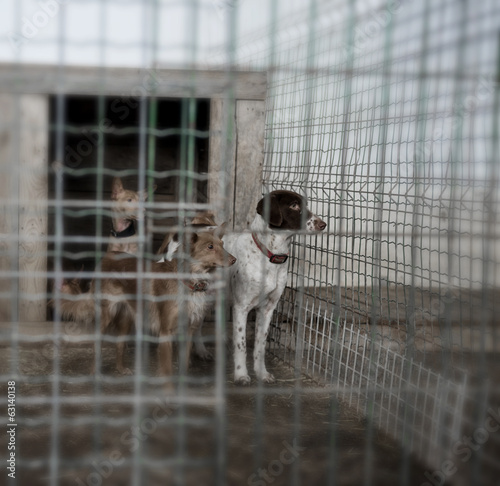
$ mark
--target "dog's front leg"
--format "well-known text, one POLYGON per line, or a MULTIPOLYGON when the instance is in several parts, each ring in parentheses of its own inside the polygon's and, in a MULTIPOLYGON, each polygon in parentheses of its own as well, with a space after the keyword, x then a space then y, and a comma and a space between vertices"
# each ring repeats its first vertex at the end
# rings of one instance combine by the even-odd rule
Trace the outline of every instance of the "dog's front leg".
MULTIPOLYGON (((121 320, 120 327, 121 337, 130 336, 134 328, 135 315, 133 309, 129 305, 124 303, 122 307, 121 311, 117 317, 121 320)), ((124 352, 127 343, 124 339, 123 341, 117 341, 117 369, 121 374, 132 375, 132 372, 129 368, 124 366, 124 352)))
POLYGON ((203 341, 202 331, 202 326, 203 320, 197 328, 194 333, 194 339, 195 351, 198 357, 204 360, 208 361, 212 361, 214 358, 212 354, 208 350, 205 345, 203 341))
POLYGON ((250 377, 248 374, 246 362, 246 329, 248 313, 249 311, 245 308, 235 305, 233 309, 233 336, 234 358, 234 380, 235 384, 244 385, 249 385, 251 381, 250 377))
POLYGON ((196 319, 189 323, 186 338, 186 344, 184 360, 183 367, 179 367, 181 372, 186 372, 188 371, 191 359, 191 353, 193 341, 193 337, 199 330, 204 319, 196 319))
POLYGON ((169 393, 174 391, 174 387, 172 379, 173 377, 173 345, 172 341, 173 335, 171 334, 160 333, 160 342, 158 348, 158 376, 164 377, 168 378, 165 384, 165 391, 169 393), (164 338, 169 340, 163 341, 162 339, 164 338))
POLYGON ((109 326, 111 321, 110 304, 108 300, 104 299, 101 302, 100 331, 95 337, 93 349, 93 355, 92 364, 90 372, 91 376, 96 374, 96 370, 97 348, 100 352, 100 362, 102 366, 102 335, 105 333, 109 326))
POLYGON ((170 302, 164 302, 159 305, 160 309, 158 313, 154 316, 158 319, 158 322, 153 324, 155 327, 159 325, 159 335, 160 341, 158 347, 158 376, 169 377, 165 385, 166 394, 173 393, 175 389, 173 383, 173 339, 175 334, 174 332, 177 320, 178 314, 177 310, 172 310, 169 306, 170 302))
POLYGON ((267 304, 257 309, 256 316, 256 328, 254 350, 253 354, 254 362, 254 370, 258 379, 259 379, 266 383, 271 383, 275 382, 275 377, 267 371, 265 364, 265 348, 271 319, 276 304, 273 302, 268 302, 267 304))
POLYGON ((124 366, 124 353, 126 345, 126 337, 130 335, 134 322, 134 317, 127 303, 121 302, 102 306, 102 325, 106 328, 112 323, 117 328, 118 334, 118 339, 116 343, 116 371, 121 374, 128 375, 133 375, 132 371, 127 367, 124 366))

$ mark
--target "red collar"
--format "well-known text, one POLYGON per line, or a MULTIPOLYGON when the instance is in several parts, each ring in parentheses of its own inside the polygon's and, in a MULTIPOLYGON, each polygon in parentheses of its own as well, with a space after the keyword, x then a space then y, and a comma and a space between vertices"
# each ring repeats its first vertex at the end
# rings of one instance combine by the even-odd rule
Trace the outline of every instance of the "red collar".
POLYGON ((194 282, 192 281, 188 282, 184 282, 183 280, 184 285, 188 287, 191 291, 196 292, 203 292, 207 290, 208 289, 208 285, 207 281, 200 281, 194 282))
POLYGON ((255 243, 262 253, 268 257, 270 262, 274 264, 282 264, 286 262, 288 258, 289 254, 274 254, 269 251, 258 239, 256 234, 252 232, 252 237, 255 243))

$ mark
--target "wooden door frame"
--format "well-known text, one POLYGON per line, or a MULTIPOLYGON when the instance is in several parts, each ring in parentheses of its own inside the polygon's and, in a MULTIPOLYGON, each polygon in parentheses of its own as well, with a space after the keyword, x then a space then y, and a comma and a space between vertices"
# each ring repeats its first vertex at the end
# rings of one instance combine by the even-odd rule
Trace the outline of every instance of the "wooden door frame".
POLYGON ((0 292, 4 293, 0 301, 0 321, 13 321, 37 322, 46 320, 48 167, 49 97, 56 95, 80 95, 130 97, 187 98, 210 98, 209 180, 208 187, 209 205, 215 210, 217 222, 228 221, 230 228, 238 230, 244 229, 255 213, 256 204, 261 195, 264 140, 265 104, 267 88, 266 72, 164 69, 106 68, 20 64, 1 64, 0 75, 0 105, 4 121, 0 128, 0 165, 3 209, 0 213, 0 229, 4 237, 0 244, 0 292))

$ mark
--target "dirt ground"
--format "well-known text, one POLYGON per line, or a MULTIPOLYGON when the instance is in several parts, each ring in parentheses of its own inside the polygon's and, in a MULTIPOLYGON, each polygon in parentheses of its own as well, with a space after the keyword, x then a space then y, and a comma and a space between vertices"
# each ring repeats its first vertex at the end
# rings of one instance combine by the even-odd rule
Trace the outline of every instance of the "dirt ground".
MULTIPOLYGON (((52 344, 23 343, 12 349, 8 342, 1 342, 1 372, 5 377, 16 367, 22 376, 17 382, 16 418, 19 423, 16 433, 17 484, 33 486, 49 484, 51 453, 58 457, 57 472, 59 485, 132 485, 133 463, 137 465, 140 485, 217 485, 219 472, 228 485, 292 485, 294 475, 302 485, 360 485, 367 477, 372 485, 420 485, 426 481, 425 468, 410 457, 405 457, 399 445, 380 432, 371 428, 352 410, 325 389, 302 377, 297 384, 292 370, 277 361, 271 361, 268 367, 278 379, 277 384, 264 386, 261 394, 257 388, 243 388, 232 385, 231 356, 227 355, 225 387, 218 402, 215 382, 216 364, 194 359, 190 373, 195 382, 186 385, 186 404, 176 408, 169 407, 157 382, 144 379, 139 392, 135 396, 133 377, 124 378, 113 371, 115 349, 109 344, 103 347, 102 379, 96 379, 88 374, 92 354, 90 344, 62 344, 61 349, 60 372, 55 376, 51 360, 52 344), (52 409, 53 379, 59 377, 56 393, 60 397, 59 410, 52 409), (140 396, 146 402, 139 416, 135 418, 134 397, 140 396), (53 413, 59 418, 59 427, 52 431, 53 413), (55 436, 59 448, 53 449, 55 436)), ((145 353, 150 375, 154 377, 155 353, 152 345, 145 353)), ((126 357, 130 367, 134 365, 134 348, 129 346, 126 357)), ((7 448, 6 435, 0 436, 0 449, 5 457, 7 448)), ((0 484, 8 484, 5 469, 0 478, 0 484)), ((2 398, 7 396, 6 382, 0 388, 2 398)))

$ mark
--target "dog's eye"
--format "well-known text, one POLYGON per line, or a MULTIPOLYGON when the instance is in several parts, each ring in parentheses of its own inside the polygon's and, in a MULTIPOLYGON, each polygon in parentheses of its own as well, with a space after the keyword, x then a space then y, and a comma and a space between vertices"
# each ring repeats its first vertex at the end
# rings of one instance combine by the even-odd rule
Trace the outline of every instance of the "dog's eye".
POLYGON ((301 208, 299 203, 297 202, 295 202, 291 204, 290 207, 292 210, 296 210, 300 211, 301 208))
POLYGON ((131 201, 132 203, 132 199, 130 197, 127 201, 130 203, 131 201))
POLYGON ((213 250, 214 249, 214 245, 212 244, 210 244, 206 247, 210 250, 213 250))

